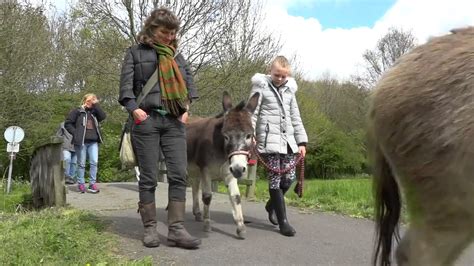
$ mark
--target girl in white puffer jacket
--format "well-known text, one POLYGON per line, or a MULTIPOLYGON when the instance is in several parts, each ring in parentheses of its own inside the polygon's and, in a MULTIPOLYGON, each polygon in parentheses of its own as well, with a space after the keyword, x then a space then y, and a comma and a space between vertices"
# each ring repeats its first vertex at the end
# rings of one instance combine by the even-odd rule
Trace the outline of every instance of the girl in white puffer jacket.
MULTIPOLYGON (((272 62, 270 66, 270 74, 268 75, 257 73, 252 78, 252 87, 251 96, 258 91, 260 94, 259 103, 253 115, 253 123, 258 152, 262 154, 270 167, 278 169, 283 169, 294 163, 298 152, 303 158, 306 153, 306 146, 308 139, 305 129, 302 122, 295 94, 297 87, 296 81, 290 77, 291 71, 289 61, 283 56, 277 56, 272 62)), ((288 223, 285 204, 284 195, 288 190, 296 176, 294 168, 285 174, 279 174, 268 170, 269 190, 270 198, 265 207, 269 215, 269 220, 274 224, 279 225, 280 233, 286 236, 294 236, 296 232, 292 226, 288 223), (276 220, 274 216, 276 213, 276 220)))

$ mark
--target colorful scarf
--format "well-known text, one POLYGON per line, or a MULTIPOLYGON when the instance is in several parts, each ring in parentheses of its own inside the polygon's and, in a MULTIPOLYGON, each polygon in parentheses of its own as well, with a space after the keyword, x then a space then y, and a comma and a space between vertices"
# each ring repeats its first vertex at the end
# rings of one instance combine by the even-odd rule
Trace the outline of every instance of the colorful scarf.
POLYGON ((163 107, 170 113, 176 117, 180 116, 183 112, 182 110, 186 108, 186 104, 188 92, 186 85, 178 66, 175 60, 174 61, 175 48, 171 46, 158 43, 153 45, 158 55, 158 66, 159 80, 161 91, 161 98, 163 107))

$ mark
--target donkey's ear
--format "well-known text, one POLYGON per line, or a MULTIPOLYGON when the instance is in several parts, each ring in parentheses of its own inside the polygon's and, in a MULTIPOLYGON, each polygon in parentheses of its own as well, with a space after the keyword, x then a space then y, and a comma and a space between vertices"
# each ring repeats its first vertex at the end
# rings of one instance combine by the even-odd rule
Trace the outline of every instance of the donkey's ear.
POLYGON ((250 113, 253 113, 255 110, 257 106, 259 101, 260 94, 261 93, 257 92, 256 93, 252 95, 250 99, 248 101, 245 107, 250 113))
POLYGON ((227 111, 232 108, 232 101, 230 96, 228 92, 226 91, 223 92, 223 97, 222 102, 224 111, 227 111))

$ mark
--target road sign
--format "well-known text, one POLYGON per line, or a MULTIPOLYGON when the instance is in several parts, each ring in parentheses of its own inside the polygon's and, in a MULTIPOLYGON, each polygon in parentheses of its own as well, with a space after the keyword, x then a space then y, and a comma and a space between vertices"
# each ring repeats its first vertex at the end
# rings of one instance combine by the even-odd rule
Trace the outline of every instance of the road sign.
POLYGON ((23 129, 17 126, 11 126, 7 128, 4 133, 4 137, 6 141, 11 143, 20 142, 22 141, 24 137, 24 133, 23 129))
POLYGON ((19 146, 20 146, 18 142, 14 142, 14 143, 9 142, 8 144, 7 142, 7 152, 9 152, 18 153, 19 151, 19 146))
POLYGON ((19 150, 19 143, 23 140, 24 136, 24 132, 23 129, 17 126, 10 126, 5 130, 4 135, 5 140, 8 142, 7 146, 7 150, 10 154, 10 161, 8 177, 7 188, 7 194, 9 194, 11 185, 11 180, 13 164, 13 159, 15 158, 15 154, 20 151, 19 150))

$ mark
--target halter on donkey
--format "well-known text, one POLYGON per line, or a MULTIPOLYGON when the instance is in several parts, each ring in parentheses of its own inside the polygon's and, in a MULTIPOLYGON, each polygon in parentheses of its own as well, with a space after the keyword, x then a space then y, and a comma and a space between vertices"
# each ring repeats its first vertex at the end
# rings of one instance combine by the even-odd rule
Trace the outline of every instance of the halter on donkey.
POLYGON ((193 213, 197 221, 204 221, 204 231, 211 231, 209 209, 212 198, 211 179, 223 179, 227 187, 232 208, 233 217, 237 227, 236 233, 239 238, 245 238, 246 230, 244 223, 241 204, 241 198, 237 180, 245 176, 248 167, 247 165, 252 145, 253 130, 251 116, 257 106, 259 95, 258 93, 252 96, 247 103, 243 102, 233 108, 229 94, 224 92, 222 101, 224 113, 212 118, 200 118, 187 124, 188 175, 193 179, 192 185, 193 201, 193 213), (200 210, 198 193, 200 185, 202 190, 202 198, 204 210, 203 215, 200 210))

